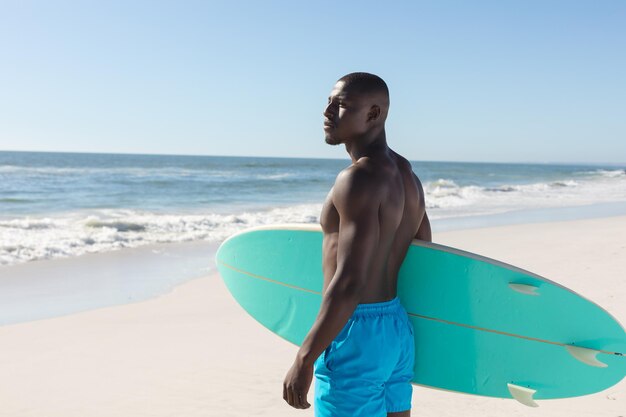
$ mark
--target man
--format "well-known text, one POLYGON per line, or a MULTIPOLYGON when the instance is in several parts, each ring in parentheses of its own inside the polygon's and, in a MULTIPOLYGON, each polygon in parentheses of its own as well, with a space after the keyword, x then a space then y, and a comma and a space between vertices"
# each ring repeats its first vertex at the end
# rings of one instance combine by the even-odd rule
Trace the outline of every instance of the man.
POLYGON ((315 372, 316 379, 315 398, 316 417, 385 417, 410 417, 414 355, 413 331, 406 312, 397 299, 397 275, 412 239, 431 240, 430 226, 425 210, 423 190, 408 161, 390 149, 386 144, 385 123, 389 106, 388 88, 382 78, 366 73, 351 73, 341 78, 334 86, 324 113, 325 141, 332 145, 344 144, 353 163, 338 175, 322 209, 320 222, 323 230, 323 298, 318 317, 304 341, 284 381, 283 397, 293 407, 301 409, 311 407, 306 398, 315 372))

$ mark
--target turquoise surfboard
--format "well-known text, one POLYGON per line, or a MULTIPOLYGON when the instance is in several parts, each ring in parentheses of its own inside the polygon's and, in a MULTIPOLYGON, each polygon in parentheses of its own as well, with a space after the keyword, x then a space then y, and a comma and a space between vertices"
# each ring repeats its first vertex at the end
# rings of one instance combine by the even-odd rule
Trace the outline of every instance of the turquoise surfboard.
MULTIPOLYGON (((617 320, 599 306, 557 283, 516 267, 478 255, 441 245, 413 240, 399 273, 398 294, 415 328, 416 355, 414 383, 428 387, 490 397, 513 398, 529 406, 537 406, 535 400, 580 396, 604 390, 619 382, 626 374, 626 333, 617 320)), ((253 228, 237 233, 222 243, 215 257, 218 269, 228 289, 239 304, 256 320, 273 332, 299 346, 316 318, 321 302, 323 279, 321 264, 322 231, 318 225, 289 224, 253 228)))

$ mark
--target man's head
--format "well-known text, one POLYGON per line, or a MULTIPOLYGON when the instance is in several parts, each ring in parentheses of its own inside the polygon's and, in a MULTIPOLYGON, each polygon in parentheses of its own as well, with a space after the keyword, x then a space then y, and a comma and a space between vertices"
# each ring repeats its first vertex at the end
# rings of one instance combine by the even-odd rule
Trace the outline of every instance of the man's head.
POLYGON ((389 105, 389 93, 386 83, 378 76, 362 72, 356 72, 345 75, 337 81, 328 99, 328 104, 323 114, 325 118, 324 127, 326 142, 333 145, 351 142, 363 137, 374 136, 384 131, 384 124, 387 116, 389 105))

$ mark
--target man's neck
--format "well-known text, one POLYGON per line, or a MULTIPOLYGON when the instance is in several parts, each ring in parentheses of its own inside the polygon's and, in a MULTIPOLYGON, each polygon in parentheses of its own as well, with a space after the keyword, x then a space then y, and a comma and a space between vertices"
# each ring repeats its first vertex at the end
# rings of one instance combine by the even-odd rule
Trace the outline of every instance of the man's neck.
POLYGON ((353 163, 357 162, 361 157, 370 156, 381 151, 386 151, 388 148, 386 141, 386 136, 384 128, 381 131, 369 138, 366 136, 345 144, 346 150, 350 156, 353 163))

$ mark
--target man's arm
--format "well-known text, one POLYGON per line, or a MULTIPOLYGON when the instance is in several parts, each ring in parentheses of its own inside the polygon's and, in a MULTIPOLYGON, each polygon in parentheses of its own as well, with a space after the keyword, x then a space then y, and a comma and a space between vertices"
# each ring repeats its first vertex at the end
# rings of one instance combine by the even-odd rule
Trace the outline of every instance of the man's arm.
POLYGON ((295 408, 306 408, 310 406, 306 398, 313 375, 313 363, 339 333, 355 310, 361 299, 361 295, 365 287, 370 261, 373 257, 379 241, 379 222, 378 215, 381 199, 380 191, 371 181, 370 174, 361 167, 351 167, 339 176, 334 189, 333 202, 339 214, 339 224, 336 271, 326 291, 323 295, 321 307, 316 320, 301 347, 291 368, 286 376, 283 388, 283 398, 295 408))
POLYGON ((420 210, 424 210, 424 214, 417 232, 414 238, 420 240, 428 242, 432 242, 432 233, 430 223, 427 214, 425 206, 425 196, 421 182, 417 176, 413 172, 413 176, 419 191, 418 195, 420 199, 419 206, 420 206, 420 210))
POLYGON ((430 223, 426 212, 424 212, 424 216, 416 234, 415 239, 422 240, 428 242, 432 242, 432 235, 430 223))

